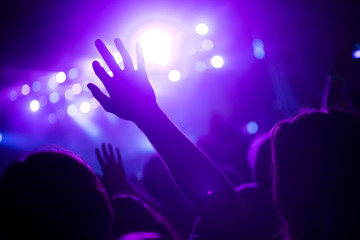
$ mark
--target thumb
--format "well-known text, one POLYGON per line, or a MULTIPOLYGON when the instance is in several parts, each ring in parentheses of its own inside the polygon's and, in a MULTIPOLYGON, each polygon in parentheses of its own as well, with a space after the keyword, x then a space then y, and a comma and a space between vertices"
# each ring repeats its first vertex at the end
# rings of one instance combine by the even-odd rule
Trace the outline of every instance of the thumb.
POLYGON ((87 86, 96 100, 103 106, 105 110, 106 110, 109 104, 109 97, 104 94, 97 86, 91 83, 90 82, 87 86))

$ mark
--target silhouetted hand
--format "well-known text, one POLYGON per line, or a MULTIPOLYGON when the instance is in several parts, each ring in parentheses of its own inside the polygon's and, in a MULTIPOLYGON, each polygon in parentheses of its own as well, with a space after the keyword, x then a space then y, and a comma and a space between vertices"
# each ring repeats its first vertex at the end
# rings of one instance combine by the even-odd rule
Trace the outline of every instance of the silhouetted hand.
POLYGON ((111 144, 108 145, 108 151, 105 144, 102 144, 102 155, 99 148, 96 148, 96 155, 102 169, 103 175, 101 179, 109 195, 112 196, 122 193, 123 194, 134 194, 135 192, 127 180, 126 174, 124 169, 121 156, 118 148, 116 148, 116 158, 111 144))
POLYGON ((131 58, 120 39, 116 38, 115 40, 115 44, 123 59, 124 66, 124 70, 121 70, 112 55, 101 40, 96 40, 95 44, 98 50, 113 74, 113 77, 109 76, 107 73, 97 60, 93 62, 93 68, 96 74, 102 82, 109 94, 107 97, 95 84, 88 84, 88 87, 94 96, 100 103, 106 111, 113 113, 121 118, 135 122, 142 120, 155 109, 158 108, 154 92, 152 87, 148 79, 145 68, 145 63, 141 47, 139 43, 136 46, 138 69, 135 71, 131 58))

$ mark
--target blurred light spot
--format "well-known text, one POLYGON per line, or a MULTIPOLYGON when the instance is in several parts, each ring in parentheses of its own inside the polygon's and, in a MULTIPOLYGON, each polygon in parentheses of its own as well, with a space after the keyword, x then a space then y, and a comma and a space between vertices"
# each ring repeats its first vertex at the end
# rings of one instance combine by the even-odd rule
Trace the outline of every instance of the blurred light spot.
POLYGON ((66 78, 66 74, 63 72, 58 72, 56 75, 56 81, 59 83, 61 83, 65 82, 66 78))
POLYGON ((74 97, 74 95, 72 89, 67 89, 64 94, 65 98, 69 101, 71 101, 74 97))
POLYGON ((35 112, 39 110, 40 106, 40 104, 38 100, 32 100, 30 103, 30 107, 31 111, 35 112))
POLYGON ((78 111, 77 107, 73 104, 72 104, 68 106, 67 109, 67 114, 72 117, 76 116, 78 112, 78 111))
POLYGON ((78 83, 77 83, 73 85, 72 88, 72 92, 75 96, 76 95, 80 94, 82 90, 82 86, 78 83))
POLYGON ((27 84, 25 84, 22 86, 22 90, 21 91, 23 95, 28 95, 30 92, 30 86, 27 84))
POLYGON ((214 45, 213 41, 209 39, 207 39, 203 41, 202 42, 201 44, 203 49, 207 51, 211 50, 212 48, 213 50, 214 45))
POLYGON ((169 74, 168 75, 169 79, 174 82, 179 81, 181 77, 181 75, 179 71, 177 70, 171 70, 169 74))
POLYGON ((94 98, 91 98, 90 101, 89 101, 92 108, 95 109, 98 107, 99 107, 100 103, 94 98))
POLYGON ((85 101, 81 103, 80 108, 81 112, 83 113, 87 113, 91 110, 91 106, 89 102, 85 101))
POLYGON ((69 79, 73 79, 72 80, 77 78, 79 74, 79 71, 75 68, 73 68, 69 70, 68 75, 69 79))
POLYGON ((11 101, 15 101, 18 97, 18 93, 14 90, 13 89, 10 93, 10 99, 11 101))
POLYGON ((47 98, 48 97, 43 96, 42 95, 39 99, 40 106, 42 107, 46 105, 48 101, 47 98))
POLYGON ((207 195, 211 195, 213 192, 214 191, 208 190, 207 193, 207 195))
POLYGON ((198 72, 204 72, 207 68, 207 67, 206 63, 202 61, 199 61, 195 63, 195 70, 198 72))
POLYGON ((65 111, 62 109, 58 109, 60 110, 57 110, 56 114, 58 119, 60 120, 65 118, 65 111))
POLYGON ((196 32, 200 35, 204 35, 208 33, 208 29, 209 30, 207 25, 203 23, 198 24, 195 28, 196 32))
POLYGON ((256 122, 252 121, 251 121, 249 122, 248 122, 246 126, 246 130, 249 134, 253 134, 257 133, 258 129, 258 124, 256 122))
POLYGON ((3 138, 3 136, 1 132, 0 134, 0 144, 2 142, 3 138))
POLYGON ((32 88, 33 92, 39 92, 41 88, 41 83, 39 81, 35 81, 34 83, 33 81, 32 88))
POLYGON ((167 65, 170 61, 172 52, 173 44, 173 39, 171 35, 167 32, 161 29, 157 28, 153 28, 148 30, 142 34, 139 38, 138 42, 140 42, 143 50, 145 61, 148 63, 154 63, 162 65, 167 65))
POLYGON ((52 124, 56 123, 57 119, 57 115, 54 113, 52 113, 48 115, 48 121, 51 125, 52 124))
POLYGON ((258 39, 254 39, 253 42, 253 53, 255 57, 255 58, 259 59, 263 59, 265 56, 264 45, 262 40, 258 39))
POLYGON ((50 102, 53 103, 57 103, 59 101, 60 97, 59 93, 57 92, 52 92, 49 97, 50 102))
POLYGON ((53 77, 49 79, 48 84, 49 88, 51 89, 55 89, 58 85, 58 83, 54 77, 53 77))
POLYGON ((359 49, 353 52, 353 58, 355 59, 359 59, 360 57, 360 49, 359 49))
POLYGON ((220 68, 224 65, 224 61, 222 57, 220 56, 215 56, 211 58, 211 62, 212 66, 216 68, 220 68))
POLYGON ((282 102, 280 100, 276 99, 272 102, 272 107, 274 110, 279 111, 282 107, 282 102))
POLYGON ((115 60, 118 64, 122 62, 123 62, 122 56, 121 55, 119 51, 117 51, 112 54, 115 59, 115 60))

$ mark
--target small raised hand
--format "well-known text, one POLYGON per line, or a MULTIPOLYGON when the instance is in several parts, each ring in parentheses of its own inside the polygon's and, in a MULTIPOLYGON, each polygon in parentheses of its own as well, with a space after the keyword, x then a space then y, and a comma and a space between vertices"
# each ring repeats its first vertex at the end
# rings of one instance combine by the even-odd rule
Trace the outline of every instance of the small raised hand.
POLYGON ((122 160, 119 149, 117 147, 115 156, 113 148, 111 144, 109 144, 108 147, 104 144, 102 144, 102 155, 100 149, 96 147, 96 155, 100 165, 102 169, 103 175, 101 179, 109 195, 113 196, 117 194, 129 194, 134 195, 135 192, 129 183, 128 183, 126 174, 123 165, 122 160))
POLYGON ((110 96, 105 95, 95 84, 87 84, 94 97, 98 100, 105 110, 114 114, 121 118, 135 122, 135 123, 143 119, 154 110, 158 108, 154 91, 148 79, 145 68, 145 63, 141 47, 137 42, 136 49, 138 69, 136 71, 130 56, 120 39, 116 38, 114 42, 123 59, 124 66, 124 70, 121 70, 115 59, 103 42, 99 39, 95 41, 95 45, 104 60, 113 74, 111 78, 98 61, 94 61, 92 65, 96 75, 97 75, 104 85, 110 96))

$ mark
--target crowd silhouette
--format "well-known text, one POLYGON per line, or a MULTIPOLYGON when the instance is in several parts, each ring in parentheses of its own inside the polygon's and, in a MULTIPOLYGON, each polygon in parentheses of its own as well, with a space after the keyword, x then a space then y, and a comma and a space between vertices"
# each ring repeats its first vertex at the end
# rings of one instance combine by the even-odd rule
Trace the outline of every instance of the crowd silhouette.
MULTIPOLYGON (((97 60, 93 62, 93 69, 110 95, 105 95, 98 86, 89 83, 88 87, 104 109, 120 118, 133 122, 146 136, 159 154, 149 160, 144 170, 143 191, 132 187, 124 169, 120 150, 104 144, 94 151, 104 174, 98 177, 82 159, 75 154, 64 149, 47 149, 34 152, 8 167, 0 182, 0 235, 1 239, 153 239, 286 239, 297 240, 320 239, 359 239, 358 229, 360 209, 360 198, 357 192, 360 182, 360 119, 356 114, 358 110, 357 95, 347 91, 347 77, 342 74, 343 67, 337 65, 325 91, 322 109, 303 109, 294 117, 279 122, 267 133, 254 139, 250 146, 244 145, 242 141, 229 130, 214 127, 213 133, 223 135, 220 143, 213 141, 212 136, 205 136, 198 144, 203 150, 193 143, 178 129, 158 106, 154 91, 147 77, 145 63, 140 44, 136 46, 138 70, 134 69, 133 61, 120 40, 115 38, 115 44, 123 59, 125 69, 121 69, 101 39, 94 42, 96 47, 113 74, 109 75, 97 60), (336 92, 335 84, 343 84, 343 90, 336 92)), ((214 125, 221 120, 214 116, 214 125)))

